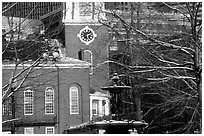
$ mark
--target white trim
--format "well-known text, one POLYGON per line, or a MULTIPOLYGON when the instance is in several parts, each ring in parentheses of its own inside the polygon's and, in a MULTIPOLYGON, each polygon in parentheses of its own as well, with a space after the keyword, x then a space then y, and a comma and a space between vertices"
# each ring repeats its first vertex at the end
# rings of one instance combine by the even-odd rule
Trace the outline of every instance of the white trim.
POLYGON ((64 22, 65 27, 66 25, 75 26, 73 25, 80 26, 78 25, 82 26, 84 25, 95 26, 102 26, 102 24, 100 23, 94 23, 82 22, 84 23, 76 22, 64 22))
POLYGON ((69 102, 70 106, 70 112, 71 116, 73 114, 79 114, 79 89, 75 86, 71 86, 69 90, 69 96, 70 104, 69 102), (72 109, 72 92, 76 92, 77 98, 77 112, 73 112, 72 109))
MULTIPOLYGON (((79 64, 38 64, 40 65, 33 67, 36 68, 58 68, 56 67, 63 68, 89 68, 90 66, 90 64, 81 64, 83 65, 79 64)), ((2 69, 15 69, 15 66, 17 65, 13 64, 2 64, 2 69)), ((23 69, 27 67, 29 67, 33 64, 22 64, 24 65, 20 65, 19 64, 18 69, 22 68, 23 69)))
POLYGON ((45 134, 49 134, 47 133, 47 129, 53 128, 51 129, 53 129, 53 133, 51 134, 55 134, 55 127, 46 127, 45 130, 45 134))
MULTIPOLYGON (((91 54, 91 63, 89 64, 93 65, 93 55, 92 51, 91 51, 87 49, 83 51, 85 52, 83 53, 88 52, 91 54)), ((84 59, 84 61, 85 61, 85 60, 84 59)), ((86 62, 87 62, 87 61, 86 60, 86 62)))
MULTIPOLYGON (((45 64, 39 64, 33 68, 89 68, 90 66, 91 65, 87 62, 82 61, 77 59, 66 57, 67 58, 63 58, 58 62, 48 62, 45 64)), ((9 63, 3 62, 2 65, 2 69, 15 69, 16 67, 16 64, 14 63, 9 63)), ((33 62, 27 63, 26 62, 23 64, 19 64, 17 67, 18 68, 23 68, 21 69, 32 66, 33 64, 33 62)))
POLYGON ((81 29, 79 33, 78 32, 77 37, 79 37, 80 41, 86 44, 87 45, 88 45, 94 41, 94 40, 97 36, 97 35, 92 28, 90 28, 87 26, 85 26, 85 27, 81 29), (90 41, 86 41, 82 39, 81 35, 83 31, 86 31, 87 30, 91 31, 92 35, 93 33, 93 37, 90 41))
MULTIPOLYGON (((55 112, 54 107, 54 102, 55 96, 54 98, 55 94, 54 96, 55 90, 51 87, 47 87, 45 90, 45 113, 46 115, 50 115, 54 114, 54 110, 55 112), (48 89, 51 89, 53 94, 53 103, 52 101, 53 105, 53 113, 46 113, 46 104, 49 102, 46 102, 46 93, 48 89)), ((49 103, 51 103, 50 101, 49 103)))

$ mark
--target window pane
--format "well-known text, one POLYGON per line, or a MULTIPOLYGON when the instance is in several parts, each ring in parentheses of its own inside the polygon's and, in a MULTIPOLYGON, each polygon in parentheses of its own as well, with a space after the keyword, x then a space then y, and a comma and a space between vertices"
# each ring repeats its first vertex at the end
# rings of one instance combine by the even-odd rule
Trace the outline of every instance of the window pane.
POLYGON ((54 107, 53 103, 47 103, 46 106, 46 114, 53 114, 54 112, 54 108, 52 107, 54 107))
POLYGON ((54 127, 46 127, 46 134, 54 134, 54 127))

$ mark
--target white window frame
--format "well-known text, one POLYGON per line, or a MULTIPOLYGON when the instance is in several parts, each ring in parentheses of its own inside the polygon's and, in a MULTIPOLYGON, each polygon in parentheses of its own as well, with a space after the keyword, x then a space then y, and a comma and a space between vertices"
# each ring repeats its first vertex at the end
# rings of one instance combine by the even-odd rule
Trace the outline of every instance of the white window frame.
POLYGON ((54 89, 51 87, 47 87, 45 90, 45 114, 54 114, 54 89), (46 109, 48 103, 48 105, 51 104, 53 109, 52 108, 52 112, 51 113, 48 109, 47 111, 47 107, 46 109), (48 97, 47 97, 46 93, 53 93, 53 97, 51 99, 48 97))
POLYGON ((84 61, 88 62, 92 64, 93 62, 93 56, 91 51, 89 50, 84 50, 84 61), (90 53, 91 58, 90 59, 91 62, 90 62, 86 60, 85 59, 85 54, 86 52, 90 53))
POLYGON ((24 115, 33 115, 33 107, 34 109, 33 102, 33 96, 34 98, 33 90, 30 88, 28 88, 24 90, 24 115), (26 97, 26 94, 27 92, 32 94, 32 97, 26 97), (26 104, 32 104, 30 106, 32 107, 29 109, 26 108, 26 104), (29 112, 25 110, 30 110, 30 112, 28 113, 26 112, 29 112))
POLYGON ((55 134, 55 127, 46 127, 45 130, 45 134, 55 134), (52 133, 48 133, 48 129, 52 129, 52 133))
POLYGON ((85 60, 85 54, 86 52, 90 53, 90 58, 91 56, 90 61, 92 61, 88 63, 91 63, 90 74, 93 74, 93 53, 89 50, 84 50, 84 55, 83 53, 84 59, 84 61, 88 62, 89 61, 85 60))
POLYGON ((24 134, 34 134, 34 128, 32 127, 26 127, 28 128, 24 128, 24 134), (30 128, 30 132, 32 133, 27 133, 27 132, 30 128))
POLYGON ((79 114, 79 89, 75 86, 71 86, 73 87, 70 87, 69 91, 70 105, 70 114, 79 114), (74 94, 75 96, 74 97, 76 98, 73 98, 73 96, 74 94), (74 103, 72 102, 75 101, 74 103))

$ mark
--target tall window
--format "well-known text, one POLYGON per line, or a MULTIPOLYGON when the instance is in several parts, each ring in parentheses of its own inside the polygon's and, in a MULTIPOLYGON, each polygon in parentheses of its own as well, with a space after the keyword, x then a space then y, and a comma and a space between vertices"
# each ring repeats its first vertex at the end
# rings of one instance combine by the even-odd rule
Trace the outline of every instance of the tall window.
POLYGON ((32 127, 27 127, 29 128, 24 128, 24 134, 34 134, 34 128, 32 127))
POLYGON ((6 102, 2 104, 3 111, 3 115, 12 115, 12 108, 11 104, 12 106, 11 98, 9 98, 6 102))
POLYGON ((49 87, 50 88, 46 88, 45 93, 45 114, 54 114, 54 89, 49 87))
POLYGON ((89 50, 84 50, 84 61, 88 62, 92 64, 92 52, 89 50))
POLYGON ((32 91, 29 87, 29 89, 26 89, 24 92, 24 115, 33 115, 33 89, 32 91))
POLYGON ((46 132, 44 133, 49 134, 54 134, 55 132, 54 131, 54 127, 46 127, 46 132))
POLYGON ((84 50, 84 61, 91 63, 91 66, 90 73, 93 74, 93 59, 92 52, 89 50, 84 50))
POLYGON ((78 88, 76 86, 72 86, 69 91, 70 91, 70 114, 79 114, 79 101, 78 98, 79 100, 78 95, 78 88))

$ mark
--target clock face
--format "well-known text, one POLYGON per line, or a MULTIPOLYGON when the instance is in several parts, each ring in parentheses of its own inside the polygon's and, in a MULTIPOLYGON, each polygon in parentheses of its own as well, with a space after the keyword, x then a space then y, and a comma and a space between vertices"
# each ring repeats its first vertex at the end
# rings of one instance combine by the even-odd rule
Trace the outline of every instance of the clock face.
POLYGON ((91 41, 94 37, 94 35, 92 31, 88 29, 86 29, 82 31, 81 34, 81 39, 86 42, 87 42, 91 41))
POLYGON ((77 35, 81 41, 87 45, 88 45, 92 42, 93 42, 95 37, 97 36, 93 30, 87 26, 85 27, 84 28, 80 30, 79 34, 77 35))

